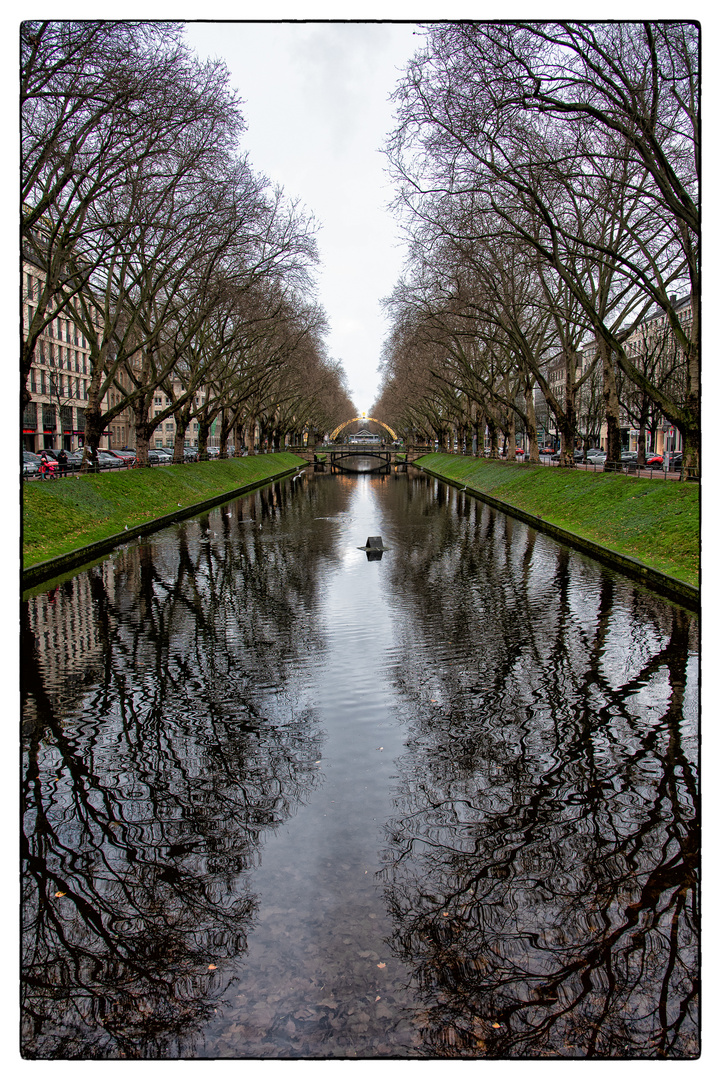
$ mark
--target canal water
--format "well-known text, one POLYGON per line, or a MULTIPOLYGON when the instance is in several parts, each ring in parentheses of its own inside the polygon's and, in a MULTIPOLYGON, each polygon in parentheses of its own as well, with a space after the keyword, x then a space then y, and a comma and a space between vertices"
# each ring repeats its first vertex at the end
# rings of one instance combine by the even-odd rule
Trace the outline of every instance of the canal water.
POLYGON ((694 615, 456 490, 419 474, 337 476, 306 472, 138 541, 50 590, 36 590, 22 602, 23 710, 22 1047, 28 1058, 688 1058, 698 1054, 698 961, 697 622, 694 615), (362 550, 369 535, 385 541, 381 557, 362 550))

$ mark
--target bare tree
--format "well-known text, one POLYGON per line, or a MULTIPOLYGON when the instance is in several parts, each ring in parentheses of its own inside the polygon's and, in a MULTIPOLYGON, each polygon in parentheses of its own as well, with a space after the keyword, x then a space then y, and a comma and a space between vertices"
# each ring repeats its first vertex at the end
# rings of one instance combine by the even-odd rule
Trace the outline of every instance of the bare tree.
POLYGON ((41 268, 40 292, 22 346, 21 366, 24 403, 28 398, 26 383, 38 338, 61 310, 74 319, 84 289, 113 253, 114 234, 99 227, 98 209, 102 199, 110 206, 114 196, 119 200, 142 160, 147 183, 162 173, 168 155, 187 142, 188 130, 199 123, 223 126, 226 146, 236 139, 243 125, 234 94, 227 88, 227 70, 218 62, 200 65, 179 42, 180 26, 166 23, 38 21, 21 24, 21 165, 22 229, 24 254, 41 268))
POLYGON ((481 236, 497 240, 504 236, 523 243, 566 287, 606 351, 634 384, 643 387, 682 433, 689 459, 697 454, 699 437, 697 316, 687 329, 677 317, 670 293, 686 281, 697 303, 697 31, 692 24, 455 24, 430 25, 427 46, 412 62, 396 94, 399 121, 388 151, 400 185, 399 201, 418 221, 427 222, 431 205, 456 206, 472 192, 481 236), (686 378, 682 397, 675 400, 645 379, 623 349, 631 328, 618 325, 617 313, 624 305, 637 322, 654 303, 665 311, 686 361, 686 378), (588 274, 613 270, 605 289, 589 288, 588 274), (599 229, 599 207, 611 214, 615 228, 599 229))

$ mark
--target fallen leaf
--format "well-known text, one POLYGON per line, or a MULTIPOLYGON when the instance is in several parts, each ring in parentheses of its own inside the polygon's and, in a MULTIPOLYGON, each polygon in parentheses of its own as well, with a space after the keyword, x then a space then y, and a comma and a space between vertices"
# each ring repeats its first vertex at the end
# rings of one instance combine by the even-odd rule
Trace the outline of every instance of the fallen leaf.
POLYGON ((381 962, 377 964, 378 969, 379 968, 382 969, 386 967, 386 964, 383 962, 381 962))
POLYGON ((209 964, 208 966, 208 970, 214 970, 218 967, 214 964, 209 964))
POLYGON ((54 894, 56 898, 62 897, 66 895, 66 892, 63 892, 59 891, 54 894))
POLYGON ((448 917, 449 915, 449 913, 447 912, 443 912, 443 917, 448 917))
POLYGON ((375 998, 375 1000, 376 1002, 380 1000, 380 995, 377 995, 375 998))
POLYGON ((492 1025, 492 1026, 494 1029, 498 1029, 502 1026, 499 1024, 494 1022, 492 1025))

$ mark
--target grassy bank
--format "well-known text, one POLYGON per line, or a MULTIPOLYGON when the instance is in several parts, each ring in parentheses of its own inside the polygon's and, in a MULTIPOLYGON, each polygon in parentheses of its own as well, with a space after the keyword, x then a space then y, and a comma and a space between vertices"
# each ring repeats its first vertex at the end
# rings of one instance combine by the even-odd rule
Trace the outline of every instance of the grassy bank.
POLYGON ((699 581, 699 485, 689 482, 650 480, 597 472, 491 461, 446 454, 431 454, 419 459, 417 463, 453 481, 467 486, 469 490, 487 494, 516 508, 611 550, 636 559, 653 569, 698 587, 699 581))
POLYGON ((183 508, 261 482, 271 476, 306 463, 292 453, 277 454, 140 469, 122 470, 83 476, 74 475, 60 481, 35 481, 23 484, 23 567, 56 557, 121 532, 177 510, 179 503, 183 508))

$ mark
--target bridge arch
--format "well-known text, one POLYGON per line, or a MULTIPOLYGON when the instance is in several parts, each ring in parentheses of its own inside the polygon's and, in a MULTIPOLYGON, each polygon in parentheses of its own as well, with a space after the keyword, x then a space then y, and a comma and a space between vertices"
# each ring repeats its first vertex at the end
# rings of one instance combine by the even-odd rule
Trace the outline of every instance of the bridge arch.
POLYGON ((334 441, 335 439, 342 430, 354 423, 362 423, 373 422, 380 425, 390 434, 392 439, 396 440, 397 436, 393 429, 383 422, 371 417, 364 416, 360 417, 355 417, 339 425, 330 435, 330 441, 334 441))

